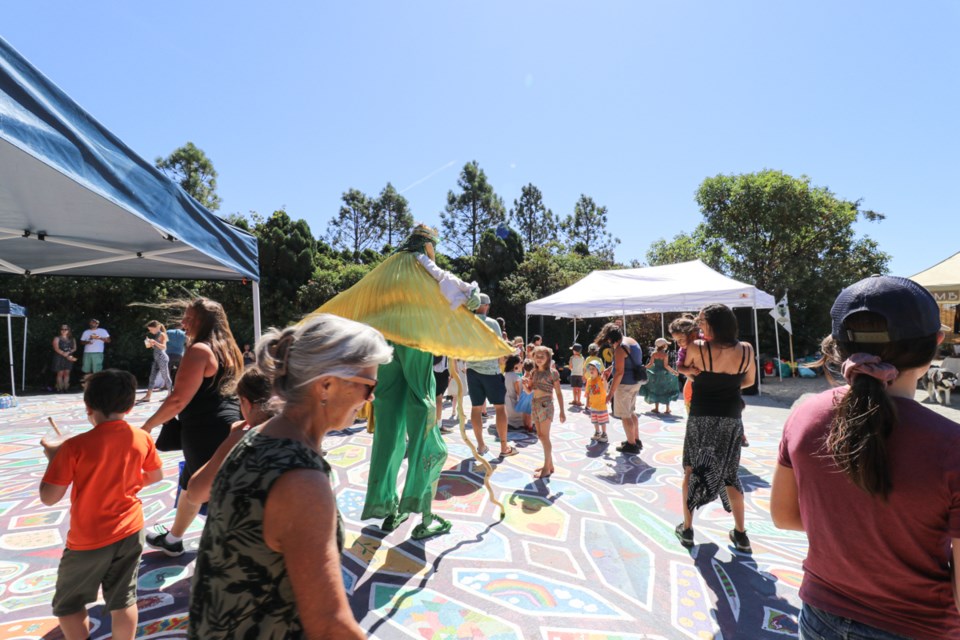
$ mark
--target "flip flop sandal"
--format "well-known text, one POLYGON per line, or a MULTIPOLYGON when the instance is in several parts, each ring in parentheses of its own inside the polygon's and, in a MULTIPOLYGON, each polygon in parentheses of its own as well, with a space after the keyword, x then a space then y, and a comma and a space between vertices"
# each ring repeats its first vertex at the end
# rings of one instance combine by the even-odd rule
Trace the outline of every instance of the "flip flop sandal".
POLYGON ((437 516, 433 516, 433 522, 429 525, 421 523, 415 527, 411 535, 413 539, 419 540, 447 533, 452 529, 452 523, 437 516))
POLYGON ((486 455, 489 451, 489 447, 485 445, 484 446, 477 449, 477 454, 483 456, 481 455, 486 455))
POLYGON ((506 452, 502 452, 498 455, 501 458, 513 456, 518 454, 520 452, 514 446, 510 446, 506 452))

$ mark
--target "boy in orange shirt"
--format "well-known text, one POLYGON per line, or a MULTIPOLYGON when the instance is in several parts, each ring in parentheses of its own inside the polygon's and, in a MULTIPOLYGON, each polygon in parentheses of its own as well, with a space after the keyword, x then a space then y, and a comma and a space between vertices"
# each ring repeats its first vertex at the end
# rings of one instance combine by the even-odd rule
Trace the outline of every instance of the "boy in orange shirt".
POLYGON ((59 566, 53 609, 66 640, 78 640, 90 637, 86 606, 97 599, 98 589, 102 586, 107 609, 111 612, 113 639, 134 640, 138 618, 136 596, 138 569, 144 540, 142 503, 136 495, 144 486, 162 480, 162 464, 152 440, 146 432, 131 427, 123 418, 135 405, 137 381, 130 372, 108 369, 90 376, 85 384, 84 397, 88 419, 95 428, 56 445, 41 441, 49 463, 39 488, 41 502, 48 506, 59 503, 72 483, 70 523, 66 546, 59 566))

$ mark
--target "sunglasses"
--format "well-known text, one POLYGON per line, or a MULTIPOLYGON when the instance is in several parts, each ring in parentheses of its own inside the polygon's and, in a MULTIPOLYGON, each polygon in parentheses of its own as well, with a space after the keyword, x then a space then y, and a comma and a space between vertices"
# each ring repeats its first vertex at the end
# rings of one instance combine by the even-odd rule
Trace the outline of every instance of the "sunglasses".
POLYGON ((366 401, 370 400, 373 395, 375 389, 378 381, 374 379, 360 376, 341 377, 337 376, 341 379, 356 384, 361 385, 366 387, 366 392, 363 398, 366 401))

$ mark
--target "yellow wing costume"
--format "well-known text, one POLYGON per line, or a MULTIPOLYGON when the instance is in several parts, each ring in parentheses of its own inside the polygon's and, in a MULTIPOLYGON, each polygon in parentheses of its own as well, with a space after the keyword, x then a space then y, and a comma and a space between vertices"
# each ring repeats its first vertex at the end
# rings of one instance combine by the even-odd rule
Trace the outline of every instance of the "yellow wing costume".
POLYGON ((330 313, 364 323, 378 330, 390 341, 430 353, 467 361, 487 360, 511 355, 513 351, 510 345, 488 328, 479 318, 462 306, 451 309, 448 301, 441 293, 438 283, 419 262, 414 252, 400 251, 390 256, 352 287, 336 296, 318 309, 316 313, 330 313))

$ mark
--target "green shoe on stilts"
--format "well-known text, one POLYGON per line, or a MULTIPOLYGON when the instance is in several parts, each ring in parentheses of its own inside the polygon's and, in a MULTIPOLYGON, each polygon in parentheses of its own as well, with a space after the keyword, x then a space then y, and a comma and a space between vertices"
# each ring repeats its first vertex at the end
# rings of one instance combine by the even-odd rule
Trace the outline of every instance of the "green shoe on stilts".
POLYGON ((395 512, 386 518, 383 522, 380 528, 384 531, 391 532, 398 528, 398 527, 409 518, 409 514, 405 512, 395 512))
POLYGON ((418 540, 444 534, 451 530, 452 525, 449 521, 434 515, 429 515, 424 517, 423 521, 415 527, 412 533, 412 538, 418 540))

